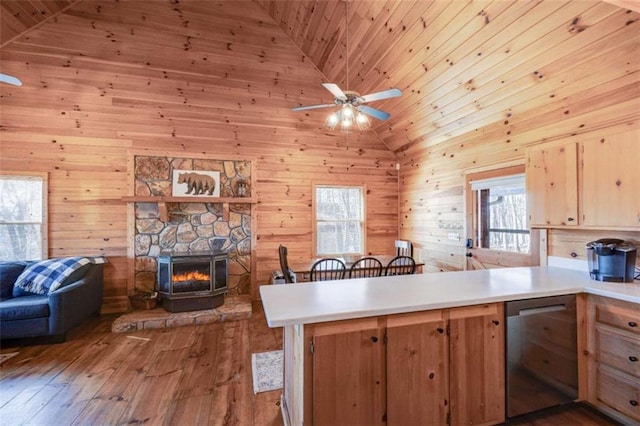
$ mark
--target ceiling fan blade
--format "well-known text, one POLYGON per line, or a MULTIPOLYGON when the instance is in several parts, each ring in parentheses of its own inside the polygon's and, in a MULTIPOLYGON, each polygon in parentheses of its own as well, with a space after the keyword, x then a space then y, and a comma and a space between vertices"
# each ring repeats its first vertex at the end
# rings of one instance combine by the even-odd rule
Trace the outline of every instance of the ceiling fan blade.
POLYGON ((18 78, 6 74, 0 73, 0 82, 2 82, 17 86, 22 86, 22 82, 18 78))
POLYGON ((365 105, 361 105, 357 107, 357 110, 363 113, 371 116, 379 120, 383 121, 389 118, 390 114, 380 110, 365 105))
POLYGON ((323 86, 334 95, 335 98, 342 100, 346 100, 347 98, 346 94, 340 89, 338 85, 331 83, 323 83, 323 86))
POLYGON ((402 91, 396 88, 392 88, 384 91, 377 92, 362 96, 363 102, 367 102, 385 99, 395 97, 402 96, 402 91))
POLYGON ((308 106, 295 107, 290 110, 294 111, 300 111, 314 109, 330 107, 334 107, 337 105, 334 103, 332 104, 323 104, 308 106))

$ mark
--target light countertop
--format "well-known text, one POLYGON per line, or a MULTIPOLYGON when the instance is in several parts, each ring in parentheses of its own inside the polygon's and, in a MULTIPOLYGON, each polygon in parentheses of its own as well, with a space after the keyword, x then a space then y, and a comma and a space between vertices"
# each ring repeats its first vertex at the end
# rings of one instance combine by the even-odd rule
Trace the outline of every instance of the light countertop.
POLYGON ((265 285, 260 287, 260 293, 268 325, 274 327, 330 321, 446 308, 585 292, 640 304, 640 283, 607 283, 591 280, 587 272, 557 267, 519 267, 483 270, 434 273, 293 284, 265 285))

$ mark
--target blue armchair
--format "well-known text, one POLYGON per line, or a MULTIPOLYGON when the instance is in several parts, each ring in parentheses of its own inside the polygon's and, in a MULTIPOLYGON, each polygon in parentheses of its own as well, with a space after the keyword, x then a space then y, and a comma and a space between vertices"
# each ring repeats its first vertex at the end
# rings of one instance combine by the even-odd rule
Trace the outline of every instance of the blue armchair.
POLYGON ((58 342, 65 341, 67 332, 92 315, 99 315, 102 302, 103 290, 103 263, 89 263, 77 268, 62 280, 53 291, 48 291, 44 294, 36 294, 25 291, 15 285, 17 280, 25 270, 37 263, 29 261, 17 261, 13 262, 0 262, 0 340, 48 336, 48 341, 58 342))

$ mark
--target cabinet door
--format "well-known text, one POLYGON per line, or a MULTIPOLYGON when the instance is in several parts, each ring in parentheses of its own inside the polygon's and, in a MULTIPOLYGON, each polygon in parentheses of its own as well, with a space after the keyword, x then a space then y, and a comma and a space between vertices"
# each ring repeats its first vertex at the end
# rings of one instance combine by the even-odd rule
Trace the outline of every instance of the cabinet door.
POLYGON ((640 141, 638 141, 637 131, 633 131, 585 141, 582 144, 582 225, 591 226, 640 227, 640 161, 640 141))
POLYGON ((451 309, 449 313, 450 321, 450 377, 451 425, 464 425, 493 424, 503 422, 505 417, 504 323, 503 304, 485 305, 451 309))
POLYGON ((526 182, 528 198, 527 205, 529 212, 530 226, 573 225, 578 225, 577 144, 572 142, 541 148, 532 149, 527 153, 526 176, 526 182))
POLYGON ((445 424, 448 407, 448 339, 446 333, 446 324, 442 317, 442 311, 431 311, 422 313, 390 316, 387 321, 387 422, 388 426, 403 425, 436 424, 445 424))
POLYGON ((314 425, 369 425, 384 424, 385 404, 385 358, 382 328, 372 328, 329 334, 313 335, 312 376, 313 410, 312 416, 314 425))

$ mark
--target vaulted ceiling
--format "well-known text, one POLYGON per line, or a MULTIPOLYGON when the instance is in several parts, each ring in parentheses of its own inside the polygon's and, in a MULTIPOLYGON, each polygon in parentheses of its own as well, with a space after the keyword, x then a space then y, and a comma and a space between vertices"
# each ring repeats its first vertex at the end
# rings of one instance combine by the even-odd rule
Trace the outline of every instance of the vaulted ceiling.
MULTIPOLYGON (((246 5, 264 9, 318 71, 321 79, 364 94, 396 86, 405 93, 402 97, 376 102, 373 106, 391 113, 392 117, 384 122, 374 121, 374 130, 389 149, 397 153, 419 146, 434 145, 503 121, 525 116, 531 120, 543 115, 547 104, 563 99, 572 100, 602 96, 625 87, 638 86, 639 56, 638 5, 632 1, 622 0, 607 2, 595 0, 560 1, 507 1, 501 0, 457 1, 395 0, 361 1, 325 0, 307 1, 256 0, 246 5)), ((92 0, 2 0, 2 46, 44 21, 92 0)), ((290 102, 292 106, 332 102, 332 95, 320 89, 312 94, 302 93, 290 102)), ((303 125, 321 127, 327 110, 314 110, 289 114, 303 125)))
MULTIPOLYGON (((432 145, 538 109, 543 113, 545 104, 554 99, 575 97, 599 86, 613 85, 625 78, 638 82, 639 13, 603 1, 393 1, 317 1, 313 2, 258 0, 278 24, 330 81, 365 94, 394 86, 403 90, 405 96, 380 102, 374 105, 393 114, 385 123, 378 122, 375 129, 390 149, 397 152, 415 145, 432 145), (618 49, 617 64, 599 62, 597 58, 618 49)), ((622 6, 633 6, 634 2, 617 2, 622 6)))

